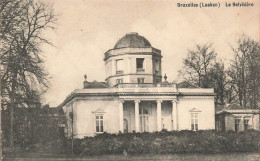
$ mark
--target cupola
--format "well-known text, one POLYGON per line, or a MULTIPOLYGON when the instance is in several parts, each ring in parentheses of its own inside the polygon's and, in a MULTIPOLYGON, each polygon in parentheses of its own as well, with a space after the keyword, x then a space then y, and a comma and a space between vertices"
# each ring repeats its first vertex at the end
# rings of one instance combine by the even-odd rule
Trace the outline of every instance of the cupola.
POLYGON ((105 54, 105 58, 104 59, 106 67, 106 81, 109 87, 113 87, 117 85, 128 84, 140 84, 144 83, 149 84, 155 84, 160 83, 162 78, 161 73, 161 51, 151 46, 151 43, 144 37, 135 32, 130 32, 132 33, 128 33, 118 40, 113 49, 108 50, 105 54))

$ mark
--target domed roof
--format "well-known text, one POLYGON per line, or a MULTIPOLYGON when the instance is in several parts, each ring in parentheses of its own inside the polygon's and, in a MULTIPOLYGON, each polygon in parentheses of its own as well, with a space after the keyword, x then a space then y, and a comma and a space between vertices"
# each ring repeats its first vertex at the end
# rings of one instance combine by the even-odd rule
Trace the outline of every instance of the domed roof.
POLYGON ((145 38, 142 36, 138 35, 138 33, 129 33, 127 34, 118 41, 114 47, 114 49, 127 47, 136 48, 151 47, 151 45, 149 41, 145 38))

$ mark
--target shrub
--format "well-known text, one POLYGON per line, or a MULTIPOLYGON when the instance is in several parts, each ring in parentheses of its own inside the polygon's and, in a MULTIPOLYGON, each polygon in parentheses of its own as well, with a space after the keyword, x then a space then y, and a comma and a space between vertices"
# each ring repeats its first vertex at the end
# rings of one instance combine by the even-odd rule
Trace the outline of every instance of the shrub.
POLYGON ((225 132, 216 132, 212 130, 200 131, 190 131, 186 130, 184 131, 167 131, 148 133, 128 133, 110 134, 106 133, 92 137, 87 137, 74 141, 74 145, 75 153, 82 155, 90 155, 113 154, 121 154, 125 153, 130 154, 146 154, 150 153, 154 154, 158 154, 193 153, 211 153, 238 152, 260 152, 260 131, 249 130, 244 132, 237 133, 231 132, 223 133, 225 132))
POLYGON ((132 140, 130 141, 127 151, 131 154, 140 154, 145 153, 145 148, 146 148, 144 143, 142 139, 139 137, 134 136, 132 140))

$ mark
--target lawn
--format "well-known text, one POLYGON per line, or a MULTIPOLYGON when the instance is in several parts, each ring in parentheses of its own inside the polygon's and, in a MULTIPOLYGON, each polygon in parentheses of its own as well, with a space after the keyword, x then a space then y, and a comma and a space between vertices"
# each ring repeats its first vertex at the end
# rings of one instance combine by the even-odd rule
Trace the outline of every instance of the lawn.
POLYGON ((60 161, 81 160, 132 160, 161 160, 165 161, 169 160, 178 161, 259 161, 260 159, 260 154, 256 153, 243 153, 221 154, 183 154, 165 155, 167 154, 154 155, 148 154, 150 155, 136 155, 132 156, 116 155, 111 155, 91 156, 87 156, 79 158, 79 157, 70 158, 55 156, 46 155, 34 153, 28 153, 27 156, 24 152, 23 154, 17 155, 17 158, 6 158, 3 160, 9 161, 13 161, 17 160, 22 161, 35 161, 33 160, 42 161, 57 161, 62 160, 60 161))

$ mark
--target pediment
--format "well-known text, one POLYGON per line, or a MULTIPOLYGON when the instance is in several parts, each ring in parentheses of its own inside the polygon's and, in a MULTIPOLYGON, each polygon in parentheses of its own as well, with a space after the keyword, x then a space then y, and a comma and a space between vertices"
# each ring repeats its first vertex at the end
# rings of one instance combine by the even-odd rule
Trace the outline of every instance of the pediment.
POLYGON ((94 111, 91 112, 93 113, 105 113, 105 111, 101 108, 98 109, 94 111))
POLYGON ((189 112, 200 112, 202 111, 196 108, 191 108, 193 109, 189 110, 189 112))

